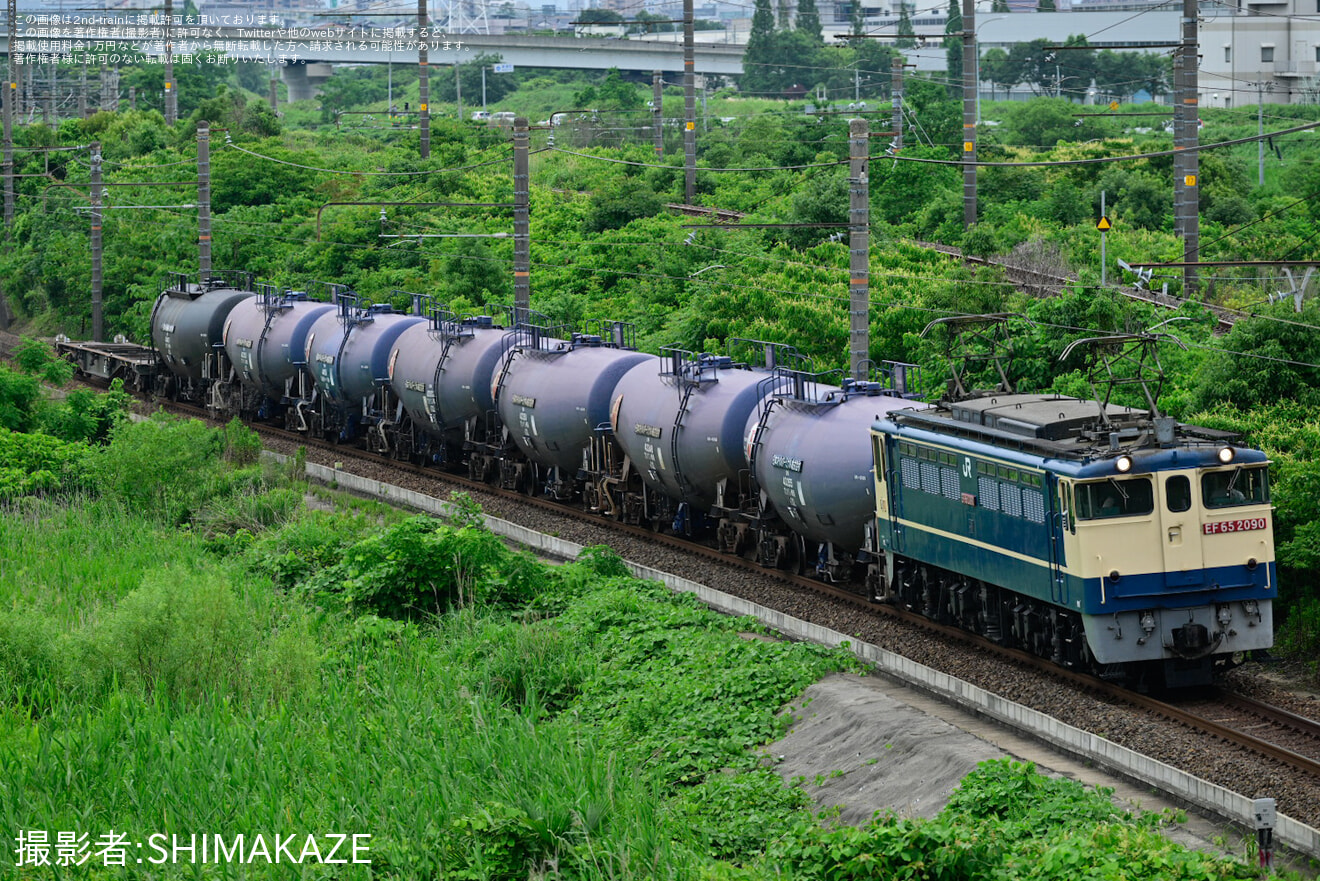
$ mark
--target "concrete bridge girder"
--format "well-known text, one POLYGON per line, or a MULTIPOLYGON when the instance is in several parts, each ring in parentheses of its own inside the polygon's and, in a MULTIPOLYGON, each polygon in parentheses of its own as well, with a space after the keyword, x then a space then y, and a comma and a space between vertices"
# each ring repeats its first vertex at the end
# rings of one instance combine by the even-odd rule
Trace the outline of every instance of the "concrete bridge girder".
POLYGON ((287 87, 289 102, 312 99, 318 94, 320 88, 333 73, 333 65, 327 62, 315 62, 298 61, 285 63, 282 67, 281 78, 287 87))

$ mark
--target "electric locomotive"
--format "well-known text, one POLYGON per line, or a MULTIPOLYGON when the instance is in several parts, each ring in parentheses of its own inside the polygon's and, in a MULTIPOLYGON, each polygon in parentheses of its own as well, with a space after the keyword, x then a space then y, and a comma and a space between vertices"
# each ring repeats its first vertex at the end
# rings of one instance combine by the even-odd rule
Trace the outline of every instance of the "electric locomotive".
POLYGON ((1273 643, 1272 605, 1277 589, 1266 455, 1233 444, 1228 434, 1186 425, 1152 412, 1056 395, 992 393, 942 402, 931 408, 894 411, 873 422, 872 435, 876 485, 876 535, 885 560, 881 597, 1068 666, 1148 685, 1178 687, 1209 683, 1215 667, 1273 643))

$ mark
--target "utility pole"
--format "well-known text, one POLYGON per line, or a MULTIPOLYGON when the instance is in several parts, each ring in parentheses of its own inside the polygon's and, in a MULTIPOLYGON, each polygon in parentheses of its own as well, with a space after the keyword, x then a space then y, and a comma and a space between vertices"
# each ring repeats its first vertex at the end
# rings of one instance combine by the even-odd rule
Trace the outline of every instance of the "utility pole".
POLYGON ((1272 91, 1273 83, 1262 80, 1246 84, 1257 88, 1258 98, 1258 186, 1263 187, 1265 183, 1264 170, 1264 141, 1263 118, 1263 95, 1265 91, 1272 91))
POLYGON ((663 122, 662 99, 663 89, 662 72, 656 69, 652 76, 653 97, 652 101, 653 107, 652 115, 653 125, 653 143, 656 156, 660 158, 663 154, 663 122))
POLYGON ((198 208, 199 242, 199 278, 204 286, 211 273, 211 219, 210 215, 211 193, 209 144, 209 123, 203 120, 198 125, 197 138, 198 208))
POLYGON ((164 82, 165 96, 165 117, 168 125, 173 126, 177 120, 178 115, 177 100, 177 84, 174 80, 174 74, 171 29, 172 24, 173 0, 165 0, 164 46, 165 56, 164 62, 165 66, 164 82))
POLYGON ((90 241, 92 256, 91 284, 92 328, 92 340, 98 342, 104 341, 104 331, 102 307, 102 169, 101 142, 93 142, 90 146, 90 190, 91 218, 90 241))
POLYGON ((694 0, 683 0, 684 54, 684 120, 685 204, 696 205, 696 175, 695 171, 696 151, 695 90, 694 0))
POLYGON ((962 0, 963 127, 964 131, 963 153, 964 213, 964 229, 968 228, 977 222, 977 154, 976 150, 977 130, 977 101, 979 85, 976 80, 977 70, 977 50, 975 26, 975 0, 962 0))
POLYGON ((136 88, 130 85, 129 90, 129 96, 130 110, 136 110, 136 88))
POLYGON ((1184 241, 1184 296, 1190 296, 1198 286, 1198 273, 1195 265, 1199 260, 1199 155, 1195 148, 1199 144, 1198 77, 1198 0, 1183 0, 1181 45, 1175 63, 1176 96, 1174 126, 1175 172, 1175 221, 1177 232, 1184 241))
POLYGON ((902 136, 903 128, 902 124, 903 116, 902 104, 903 100, 903 73, 904 59, 900 56, 895 56, 891 62, 891 122, 893 129, 893 137, 892 142, 895 152, 903 147, 902 136))
POLYGON ((857 380, 866 380, 870 361, 869 310, 869 127, 866 119, 853 119, 849 121, 850 193, 849 215, 850 311, 850 344, 849 367, 851 376, 857 380))
POLYGON ((88 114, 88 94, 87 65, 86 54, 83 54, 80 69, 79 108, 78 112, 80 119, 85 119, 88 114))
POLYGON ((269 82, 269 104, 272 114, 278 114, 278 94, 277 90, 278 82, 278 77, 273 73, 269 82))
MULTIPOLYGON (((1107 230, 1102 228, 1101 231, 1101 276, 1100 283, 1102 288, 1106 286, 1107 282, 1107 230)), ((1106 205, 1106 191, 1102 190, 1100 194, 1101 204, 1101 211, 1100 212, 1102 221, 1107 220, 1106 205)))
POLYGON ((514 162, 514 324, 519 325, 527 321, 530 307, 529 171, 529 134, 528 121, 524 116, 514 119, 513 136, 514 162))
POLYGON ((48 87, 48 94, 44 103, 43 101, 43 122, 49 126, 54 119, 55 113, 55 106, 57 87, 57 64, 51 63, 48 67, 49 76, 48 87))
POLYGON ((456 61, 454 65, 457 105, 457 119, 461 122, 463 114, 462 107, 460 64, 456 61))
POLYGON ((12 133, 14 108, 17 98, 17 83, 14 73, 14 44, 17 0, 7 0, 7 87, 3 99, 4 226, 6 238, 10 238, 14 217, 14 185, 13 140, 12 133))
MULTIPOLYGON (((428 0, 418 0, 419 65, 420 139, 420 157, 428 160, 430 153, 429 75, 428 49, 429 45, 429 23, 427 5, 428 0)), ((460 105, 459 118, 460 123, 462 118, 460 105)))

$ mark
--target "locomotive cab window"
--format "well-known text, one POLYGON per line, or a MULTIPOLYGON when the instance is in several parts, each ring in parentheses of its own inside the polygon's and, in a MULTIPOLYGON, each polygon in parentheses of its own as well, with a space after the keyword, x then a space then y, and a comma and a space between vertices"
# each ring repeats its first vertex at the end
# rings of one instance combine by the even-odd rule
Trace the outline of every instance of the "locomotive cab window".
POLYGON ((1076 514, 1080 520, 1102 520, 1144 515, 1149 515, 1154 510, 1154 494, 1151 480, 1145 476, 1120 480, 1107 480, 1077 484, 1075 491, 1076 514))
POLYGON ((1203 503, 1208 508, 1220 508, 1268 503, 1269 499, 1267 469, 1262 466, 1249 468, 1240 467, 1227 471, 1217 471, 1204 474, 1202 480, 1203 503))
POLYGON ((1184 475, 1176 475, 1169 478, 1166 483, 1166 502, 1167 508, 1170 512, 1179 513, 1189 510, 1191 506, 1192 496, 1191 484, 1189 478, 1184 475))

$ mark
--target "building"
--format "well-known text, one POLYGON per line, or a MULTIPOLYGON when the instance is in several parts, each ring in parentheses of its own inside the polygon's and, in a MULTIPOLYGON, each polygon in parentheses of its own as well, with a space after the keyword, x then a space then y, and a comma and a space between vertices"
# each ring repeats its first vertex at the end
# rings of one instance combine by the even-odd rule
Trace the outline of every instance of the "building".
POLYGON ((1200 31, 1201 63, 1199 78, 1201 105, 1211 107, 1229 107, 1267 103, 1316 103, 1320 96, 1320 21, 1315 18, 1315 0, 1246 0, 1240 6, 1204 20, 1200 31))

